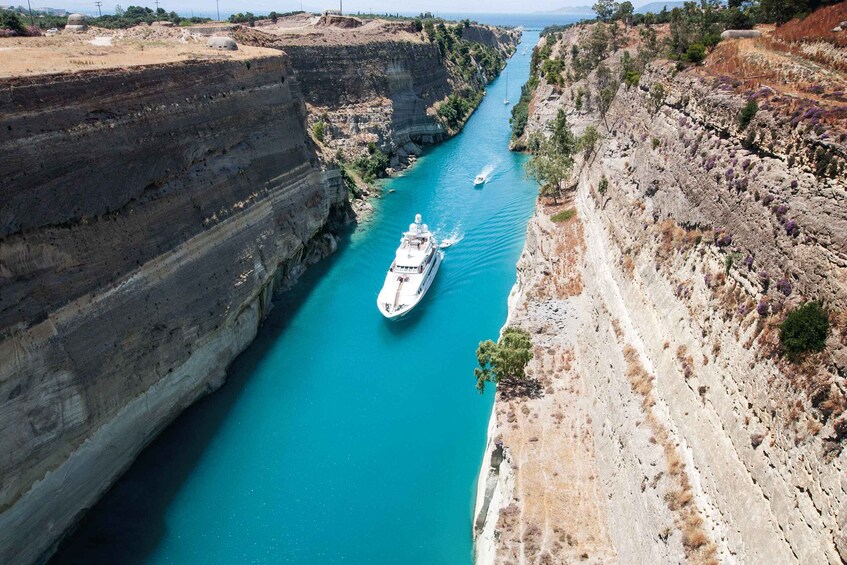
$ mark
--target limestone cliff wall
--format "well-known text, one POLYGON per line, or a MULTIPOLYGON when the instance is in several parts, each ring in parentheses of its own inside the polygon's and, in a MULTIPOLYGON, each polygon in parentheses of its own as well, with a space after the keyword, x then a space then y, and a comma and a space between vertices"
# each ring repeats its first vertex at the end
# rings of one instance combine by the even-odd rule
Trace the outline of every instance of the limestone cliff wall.
MULTIPOLYGON (((481 89, 494 78, 477 68, 470 85, 461 75, 464 70, 446 61, 437 45, 426 40, 421 33, 402 40, 391 35, 346 45, 320 44, 294 44, 278 36, 243 27, 234 31, 234 37, 245 44, 280 49, 288 54, 310 109, 310 125, 321 122, 325 127, 323 144, 329 155, 338 152, 348 159, 359 157, 368 143, 373 143, 391 157, 391 167, 397 168, 408 164, 408 155, 421 153, 421 146, 444 140, 449 134, 436 116, 436 105, 452 94, 481 89)), ((505 57, 513 54, 521 34, 513 30, 473 25, 462 30, 463 38, 495 48, 505 57)))
POLYGON ((434 104, 455 91, 447 68, 442 62, 437 48, 430 44, 401 42, 385 42, 369 45, 359 45, 340 48, 313 46, 286 46, 285 50, 291 57, 308 103, 313 106, 313 120, 326 120, 330 131, 328 136, 343 138, 344 146, 352 150, 360 148, 364 139, 375 142, 391 154, 410 142, 422 145, 443 139, 447 133, 429 110, 434 104))
MULTIPOLYGON (((490 453, 499 450, 496 473, 486 464, 491 504, 477 526, 479 562, 537 562, 576 557, 598 562, 842 563, 847 557, 847 490, 844 443, 847 256, 844 176, 820 168, 821 155, 844 158, 844 138, 825 129, 841 127, 835 117, 822 128, 803 123, 804 111, 786 119, 780 93, 765 89, 754 94, 727 87, 732 78, 713 78, 695 68, 680 72, 659 60, 646 68, 637 86, 621 85, 604 121, 597 113, 595 74, 562 88, 541 82, 530 106, 529 132, 542 132, 561 108, 578 134, 591 124, 603 136, 594 151, 576 158, 574 190, 566 192, 564 205, 541 201, 530 225, 509 322, 529 329, 537 349, 527 373, 542 389, 535 397, 497 396, 490 453), (831 330, 825 351, 795 365, 779 354, 778 326, 788 310, 809 299, 823 299, 830 313, 831 330), (746 129, 739 126, 738 113, 752 95, 759 98, 759 111, 746 129), (557 516, 553 500, 566 500, 582 510, 575 516, 557 516), (550 221, 552 213, 573 207, 577 216, 561 225, 550 221), (664 86, 661 99, 651 95, 655 83, 664 86)), ((554 51, 565 53, 589 30, 578 27, 564 33, 554 51)), ((614 77, 619 71, 620 51, 606 58, 614 77)))
POLYGON ((25 563, 39 559, 85 508, 90 507, 156 432, 197 397, 221 385, 229 362, 252 341, 274 291, 295 280, 304 266, 334 249, 333 232, 345 221, 349 204, 337 172, 322 170, 305 130, 306 112, 303 97, 284 56, 279 55, 245 62, 197 62, 109 71, 5 80, 0 84, 4 128, 0 137, 0 354, 0 523, 0 562, 25 563))

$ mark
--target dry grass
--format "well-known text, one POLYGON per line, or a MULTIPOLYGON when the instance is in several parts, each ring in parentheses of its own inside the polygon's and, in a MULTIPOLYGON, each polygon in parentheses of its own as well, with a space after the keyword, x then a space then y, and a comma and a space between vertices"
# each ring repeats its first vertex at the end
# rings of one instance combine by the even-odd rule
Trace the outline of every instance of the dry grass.
MULTIPOLYGON (((682 535, 682 542, 687 560, 691 562, 712 564, 717 562, 715 545, 709 538, 703 527, 703 521, 697 507, 682 457, 666 426, 659 421, 652 409, 655 404, 654 391, 655 378, 646 371, 640 361, 637 350, 629 344, 623 346, 623 355, 627 365, 626 375, 633 391, 642 397, 642 405, 646 414, 645 420, 653 432, 651 441, 661 446, 664 454, 668 475, 677 485, 666 492, 664 497, 669 509, 677 515, 675 522, 682 535)), ((677 348, 677 357, 686 360, 690 359, 684 346, 677 348)))
POLYGON ((668 258, 675 252, 683 253, 691 249, 701 241, 703 233, 698 230, 686 230, 671 219, 667 219, 656 225, 659 233, 660 244, 658 250, 659 257, 664 258, 668 258))
POLYGON ((131 34, 132 30, 127 30, 124 38, 119 37, 115 31, 98 29, 79 35, 60 35, 53 37, 40 37, 0 39, 0 47, 4 50, 0 59, 0 78, 37 75, 85 70, 121 68, 195 60, 242 60, 267 56, 280 56, 280 51, 258 47, 240 46, 239 50, 225 53, 206 48, 205 37, 183 41, 180 29, 162 28, 159 33, 168 35, 156 36, 156 40, 146 40, 131 34), (93 45, 89 42, 99 35, 113 36, 113 46, 93 45))
POLYGON ((773 34, 774 39, 787 42, 800 42, 823 41, 841 47, 847 47, 847 34, 830 31, 842 21, 847 21, 847 3, 841 2, 837 4, 819 9, 802 20, 793 20, 776 29, 773 34))
MULTIPOLYGON (((583 291, 582 270, 582 262, 585 249, 584 228, 578 217, 574 216, 569 221, 559 222, 552 222, 554 227, 546 237, 552 241, 555 252, 555 256, 550 259, 552 263, 549 275, 545 277, 534 293, 539 298, 553 297, 564 298, 580 295, 583 291)), ((564 211, 572 210, 569 202, 559 206, 544 206, 544 213, 554 217, 564 211)))

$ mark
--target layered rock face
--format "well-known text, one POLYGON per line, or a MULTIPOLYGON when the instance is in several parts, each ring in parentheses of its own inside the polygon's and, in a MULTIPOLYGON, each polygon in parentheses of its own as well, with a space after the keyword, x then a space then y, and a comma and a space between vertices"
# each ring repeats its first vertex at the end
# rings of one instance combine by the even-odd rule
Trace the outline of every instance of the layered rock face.
POLYGON ((304 267, 335 248, 334 232, 348 217, 347 193, 336 171, 321 169, 305 129, 306 114, 302 95, 284 55, 249 61, 196 62, 4 80, 1 84, 4 116, 0 144, 0 367, 0 452, 0 562, 25 563, 39 559, 85 508, 90 507, 156 432, 199 396, 221 385, 229 362, 251 342, 269 306, 272 293, 295 280, 304 267))
MULTIPOLYGON (((577 157, 574 188, 563 205, 541 202, 530 224, 509 323, 528 329, 536 347, 527 374, 537 387, 534 395, 497 394, 488 453, 499 454, 484 465, 488 506, 478 505, 477 544, 479 562, 523 563, 568 560, 643 562, 839 563, 847 559, 847 494, 845 436, 847 261, 847 187, 840 167, 845 155, 840 114, 819 109, 792 113, 796 99, 771 89, 749 92, 731 86, 731 80, 693 69, 681 72, 659 60, 649 65, 636 86, 621 85, 604 119, 598 116, 595 73, 561 89, 541 80, 530 107, 529 132, 543 132, 561 108, 578 134, 592 124, 602 136, 595 149, 577 157), (813 298, 825 301, 831 327, 825 350, 794 364, 779 353, 779 326, 788 311, 813 298), (739 121, 740 109, 756 98, 760 110, 745 128, 739 121), (551 215, 573 207, 576 216, 562 223, 551 222, 551 215)), ((552 52, 566 54, 591 30, 580 26, 564 33, 552 52)), ((619 76, 621 51, 605 58, 613 76, 619 76)))
MULTIPOLYGON (((407 25, 398 25, 386 31, 385 37, 367 36, 343 45, 333 45, 333 36, 326 39, 327 44, 298 42, 287 37, 241 27, 233 34, 241 43, 284 50, 289 55, 308 104, 310 125, 321 123, 325 128, 325 137, 322 142, 331 158, 338 152, 347 159, 359 157, 367 143, 373 143, 391 157, 394 168, 407 164, 409 155, 420 153, 421 146, 443 140, 449 134, 436 116, 435 106, 452 94, 472 89, 481 89, 494 78, 477 69, 470 84, 460 75, 464 70, 446 62, 437 45, 426 40, 407 25)), ((462 38, 497 49, 505 57, 514 52, 520 34, 515 31, 473 25, 462 30, 462 38)))
POLYGON ((285 51, 290 54, 311 110, 313 123, 323 119, 328 125, 329 137, 337 141, 330 146, 354 154, 367 141, 375 142, 388 153, 395 153, 411 142, 421 145, 444 139, 446 133, 429 108, 455 91, 447 68, 442 64, 437 48, 429 44, 417 43, 383 42, 371 45, 359 45, 340 48, 312 46, 286 46, 285 51))

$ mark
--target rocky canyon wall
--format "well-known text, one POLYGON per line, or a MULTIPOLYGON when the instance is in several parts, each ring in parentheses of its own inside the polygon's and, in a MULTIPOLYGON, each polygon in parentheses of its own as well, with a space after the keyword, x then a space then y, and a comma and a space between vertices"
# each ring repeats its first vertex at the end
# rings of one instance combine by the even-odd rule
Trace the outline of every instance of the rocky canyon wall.
MULTIPOLYGON (((322 144, 329 159, 339 155, 351 161, 360 155, 370 142, 390 156, 392 169, 407 165, 409 156, 419 154, 422 146, 445 139, 450 134, 437 117, 436 106, 450 95, 480 90, 495 77, 489 76, 471 59, 468 64, 473 67, 470 80, 461 75, 469 70, 447 61, 437 44, 426 39, 423 34, 410 31, 407 24, 387 27, 380 36, 367 36, 345 45, 334 45, 332 37, 322 42, 295 42, 251 28, 239 28, 233 35, 244 44, 284 50, 289 55, 308 105, 310 127, 320 122, 324 128, 322 144)), ((491 47, 506 58, 513 53, 520 38, 519 31, 472 25, 462 29, 462 39, 491 47)))
MULTIPOLYGON (((478 562, 541 563, 568 559, 601 562, 841 563, 847 559, 847 488, 844 451, 847 332, 847 235, 844 116, 837 108, 771 84, 751 85, 704 67, 681 70, 659 59, 647 66, 636 85, 620 84, 604 118, 600 114, 596 72, 561 87, 541 79, 530 106, 528 132, 549 135, 547 127, 563 109, 577 134, 595 126, 602 137, 593 149, 580 150, 564 202, 540 201, 529 227, 509 322, 530 331, 535 355, 527 370, 533 393, 500 390, 495 406, 476 524, 478 562), (780 351, 779 326, 787 312, 810 300, 822 300, 829 314, 830 331, 825 350, 793 363, 780 351), (743 126, 738 115, 751 99, 760 110, 743 126), (571 219, 550 220, 565 209, 574 211, 571 219)), ((569 63, 573 47, 591 34, 591 26, 579 26, 562 33, 551 53, 569 63)), ((604 57, 612 76, 620 76, 622 49, 604 57)), ((634 58, 638 41, 633 33, 630 53, 634 58)))
POLYGON ((195 62, 3 80, 3 129, 0 139, 0 291, 0 451, 0 562, 25 563, 39 559, 85 508, 90 507, 157 431, 199 396, 221 385, 229 362, 251 342, 269 306, 272 293, 295 280, 304 266, 334 249, 336 229, 348 219, 347 193, 336 171, 322 170, 305 130, 306 115, 302 95, 285 56, 278 55, 248 61, 195 62))

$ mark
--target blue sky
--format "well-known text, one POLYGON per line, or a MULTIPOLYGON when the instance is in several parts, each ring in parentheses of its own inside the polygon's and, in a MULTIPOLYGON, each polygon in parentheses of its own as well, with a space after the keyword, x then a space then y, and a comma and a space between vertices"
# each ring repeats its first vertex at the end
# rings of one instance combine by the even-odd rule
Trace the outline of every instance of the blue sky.
MULTIPOLYGON (((344 0, 344 12, 407 12, 418 13, 424 11, 458 13, 530 13, 553 10, 566 6, 590 6, 594 0, 534 0, 530 2, 523 2, 512 0, 488 0, 484 2, 464 0, 344 0)), ((242 12, 266 13, 272 10, 283 12, 300 9, 300 0, 252 0, 248 1, 220 0, 221 13, 242 12)), ((160 0, 160 7, 169 11, 173 10, 181 13, 196 12, 215 12, 215 0, 160 0)), ((33 0, 33 8, 44 6, 73 10, 96 11, 93 0, 33 0)), ((339 0, 303 0, 303 7, 308 10, 317 11, 329 8, 337 8, 339 0)), ((125 8, 129 5, 145 5, 155 9, 154 0, 116 0, 125 8)), ((113 13, 115 7, 114 0, 104 0, 103 13, 113 13)), ((1 3, 20 4, 24 0, 9 0, 1 3)), ((638 5, 646 2, 633 2, 638 5)))

